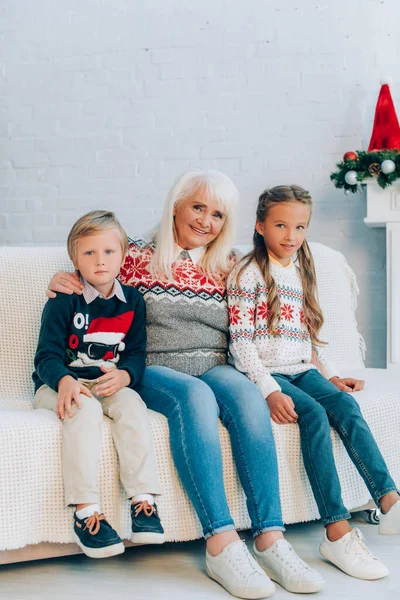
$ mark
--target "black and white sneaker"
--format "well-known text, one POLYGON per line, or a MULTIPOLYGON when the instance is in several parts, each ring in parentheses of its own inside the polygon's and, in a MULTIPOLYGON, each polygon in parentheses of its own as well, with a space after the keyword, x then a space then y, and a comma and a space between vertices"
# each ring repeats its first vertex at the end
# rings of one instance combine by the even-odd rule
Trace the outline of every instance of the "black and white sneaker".
POLYGON ((87 556, 94 558, 105 558, 117 555, 123 553, 125 549, 123 542, 116 532, 107 521, 104 514, 100 514, 96 512, 91 516, 83 519, 79 519, 75 511, 74 516, 74 529, 76 542, 87 556))
POLYGON ((146 501, 141 501, 131 506, 132 530, 131 541, 138 544, 161 544, 165 542, 164 530, 161 524, 156 504, 151 505, 146 501))

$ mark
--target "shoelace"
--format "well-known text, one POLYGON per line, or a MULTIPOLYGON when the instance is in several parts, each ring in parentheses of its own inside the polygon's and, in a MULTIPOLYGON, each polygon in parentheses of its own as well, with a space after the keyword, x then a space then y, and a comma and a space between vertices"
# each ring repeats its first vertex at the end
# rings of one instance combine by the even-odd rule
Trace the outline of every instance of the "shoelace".
POLYGON ((375 558, 368 548, 366 544, 364 536, 358 528, 354 528, 351 533, 349 540, 347 544, 346 549, 349 553, 357 555, 363 555, 367 558, 375 559, 375 558))
POLYGON ((155 513, 156 513, 154 505, 150 505, 147 500, 139 502, 138 503, 134 505, 135 513, 135 518, 137 517, 139 513, 143 511, 146 516, 148 517, 155 513))
POLYGON ((279 549, 273 549, 273 554, 280 560, 285 563, 288 567, 294 571, 302 570, 306 569, 311 570, 309 566, 299 557, 293 549, 291 545, 286 540, 282 540, 282 541, 279 545, 279 549))
POLYGON ((257 564, 253 561, 248 549, 244 540, 241 540, 241 545, 237 544, 234 549, 229 556, 231 564, 244 576, 248 577, 254 573, 258 573, 257 564))
POLYGON ((85 526, 83 530, 88 529, 89 533, 93 536, 97 534, 100 528, 100 521, 105 520, 105 516, 104 513, 100 514, 96 511, 92 516, 88 517, 85 521, 85 526))

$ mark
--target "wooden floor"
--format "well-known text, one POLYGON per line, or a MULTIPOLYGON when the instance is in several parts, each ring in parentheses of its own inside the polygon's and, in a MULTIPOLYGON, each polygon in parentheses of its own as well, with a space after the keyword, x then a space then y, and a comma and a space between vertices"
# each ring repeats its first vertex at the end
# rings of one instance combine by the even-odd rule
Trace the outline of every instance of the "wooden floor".
MULTIPOLYGON (((106 560, 91 560, 83 555, 0 566, 0 600, 67 600, 71 599, 94 600, 184 600, 216 599, 225 600, 231 598, 221 587, 206 576, 204 560, 204 541, 148 547, 136 547, 127 549, 124 555, 106 560)), ((326 581, 326 589, 312 597, 324 600, 400 600, 400 536, 379 536, 377 526, 366 524, 361 515, 353 519, 353 524, 360 527, 367 539, 371 551, 383 561, 390 570, 390 577, 374 582, 361 581, 349 577, 327 563, 319 556, 318 549, 321 533, 321 524, 315 523, 289 526, 286 536, 303 559, 320 572, 326 581)), ((293 599, 297 597, 277 586, 276 600, 293 599)), ((246 532, 241 536, 251 545, 250 535, 246 532)))

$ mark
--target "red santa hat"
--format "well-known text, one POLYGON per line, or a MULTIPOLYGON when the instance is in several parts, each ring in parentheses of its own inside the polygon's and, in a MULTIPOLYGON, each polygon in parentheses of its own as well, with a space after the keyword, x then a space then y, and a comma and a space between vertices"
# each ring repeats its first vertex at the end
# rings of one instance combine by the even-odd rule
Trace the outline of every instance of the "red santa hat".
POLYGON ((122 351, 126 345, 122 342, 132 323, 134 315, 134 311, 130 311, 113 318, 100 317, 96 319, 92 320, 86 334, 83 337, 83 342, 87 343, 94 342, 101 343, 107 345, 112 345, 119 344, 118 350, 122 351))
POLYGON ((368 150, 370 152, 388 149, 400 149, 400 129, 389 86, 386 82, 381 88, 376 107, 373 130, 368 150))

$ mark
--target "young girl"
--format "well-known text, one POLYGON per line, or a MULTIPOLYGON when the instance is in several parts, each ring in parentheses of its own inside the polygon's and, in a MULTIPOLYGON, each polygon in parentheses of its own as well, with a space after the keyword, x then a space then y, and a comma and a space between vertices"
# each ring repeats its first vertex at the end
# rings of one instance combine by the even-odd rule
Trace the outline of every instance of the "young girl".
MULTIPOLYGON (((340 379, 336 370, 325 357, 320 347, 325 343, 319 338, 323 317, 316 295, 316 278, 313 258, 305 238, 311 214, 312 201, 308 192, 297 186, 279 186, 263 192, 258 203, 253 249, 233 270, 228 279, 228 296, 230 327, 230 351, 235 367, 255 382, 268 404, 272 420, 278 424, 299 423, 303 460, 325 529, 320 549, 322 555, 348 574, 361 579, 377 579, 389 575, 386 567, 369 552, 361 533, 357 528, 351 529, 348 521, 351 517, 342 500, 340 484, 334 461, 330 432, 330 425, 338 432, 351 458, 382 513, 379 532, 383 534, 400 533, 400 502, 396 487, 378 447, 356 401, 347 392, 362 390, 363 382, 352 378, 340 379), (324 372, 325 378, 311 361, 313 349, 324 372)), ((255 558, 259 558, 255 547, 255 558)))

